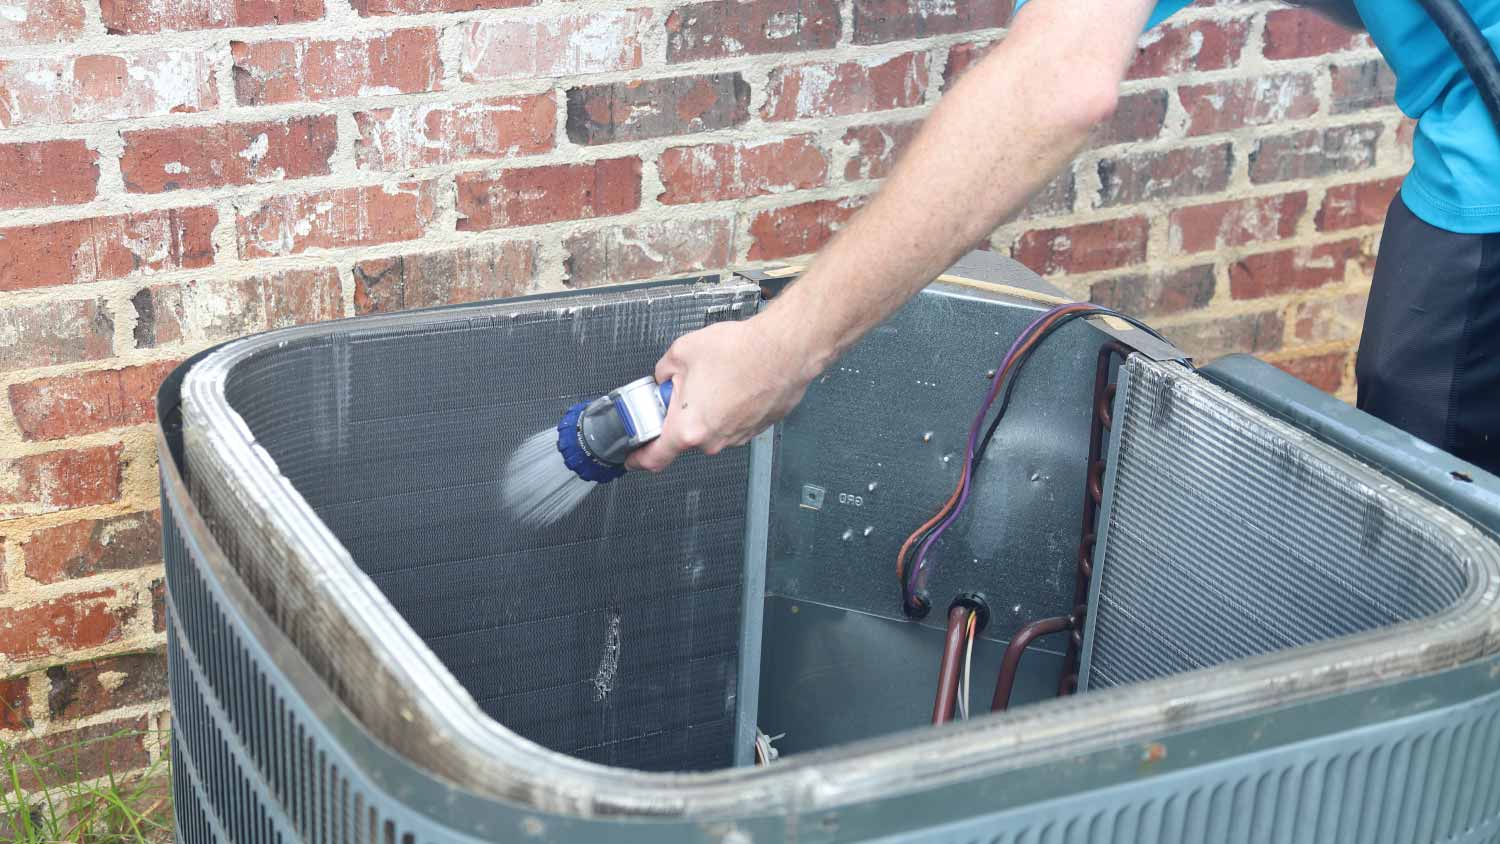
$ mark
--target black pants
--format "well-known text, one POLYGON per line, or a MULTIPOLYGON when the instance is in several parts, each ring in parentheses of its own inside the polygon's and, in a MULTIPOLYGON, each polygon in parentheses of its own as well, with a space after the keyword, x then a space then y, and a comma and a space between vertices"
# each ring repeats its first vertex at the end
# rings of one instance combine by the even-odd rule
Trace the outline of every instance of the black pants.
POLYGON ((1428 442, 1492 472, 1500 475, 1500 234, 1462 235, 1433 227, 1414 216, 1398 196, 1391 204, 1385 224, 1356 365, 1358 407, 1428 442))

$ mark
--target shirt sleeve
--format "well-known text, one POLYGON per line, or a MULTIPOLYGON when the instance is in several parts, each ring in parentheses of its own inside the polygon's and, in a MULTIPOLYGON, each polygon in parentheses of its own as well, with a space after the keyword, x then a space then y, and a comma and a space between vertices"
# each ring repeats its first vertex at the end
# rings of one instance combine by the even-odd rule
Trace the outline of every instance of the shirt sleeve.
MULTIPOLYGON (((1152 28, 1161 23, 1173 14, 1191 4, 1194 0, 1159 0, 1153 12, 1146 25, 1146 30, 1152 28)), ((1016 0, 1013 10, 1018 11, 1028 0, 1016 0)))

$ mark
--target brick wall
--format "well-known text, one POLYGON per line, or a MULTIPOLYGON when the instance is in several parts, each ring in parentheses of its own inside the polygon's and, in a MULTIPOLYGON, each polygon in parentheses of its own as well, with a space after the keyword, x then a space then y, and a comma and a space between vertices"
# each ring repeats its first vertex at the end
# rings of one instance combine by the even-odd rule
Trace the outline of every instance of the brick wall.
MULTIPOLYGON (((934 100, 1000 34, 1007 0, 646 0, 630 6, 596 0, 16 0, 0 13, 0 678, 0 737, 49 744, 155 722, 163 715, 162 592, 150 401, 156 383, 183 356, 226 337, 313 320, 792 258, 812 251, 861 207, 934 100)), ((1204 356, 1250 350, 1345 396, 1381 211, 1408 159, 1408 130, 1390 104, 1391 78, 1365 39, 1261 1, 1199 6, 1144 39, 1116 118, 1098 133, 1094 147, 991 241, 1073 291, 1148 317, 1204 356)), ((132 740, 114 756, 136 764, 159 750, 132 740)))

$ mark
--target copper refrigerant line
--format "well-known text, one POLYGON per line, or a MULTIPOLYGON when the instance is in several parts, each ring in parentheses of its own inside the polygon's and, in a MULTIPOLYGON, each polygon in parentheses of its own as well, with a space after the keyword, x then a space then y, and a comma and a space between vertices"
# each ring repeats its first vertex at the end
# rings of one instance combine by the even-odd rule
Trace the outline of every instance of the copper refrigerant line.
MULTIPOLYGON (((901 586, 903 611, 912 619, 922 619, 932 607, 926 589, 933 568, 928 553, 963 512, 985 453, 1009 406, 1018 374, 1043 340, 1069 321, 1101 315, 1124 322, 1166 344, 1166 339, 1139 320, 1089 303, 1065 303, 1050 309, 1036 317, 1016 338, 995 373, 969 430, 962 471, 952 494, 937 512, 906 539, 897 554, 896 573, 901 586)), ((992 702, 992 711, 1007 708, 1023 651, 1038 637, 1064 632, 1070 634, 1056 693, 1060 696, 1076 693, 1093 565, 1092 559, 1105 472, 1103 438, 1108 427, 1115 387, 1109 382, 1114 358, 1129 355, 1130 347, 1110 339, 1099 348, 1095 376, 1088 457, 1085 475, 1085 498, 1072 605, 1066 615, 1035 621, 1019 630, 1008 646, 992 702)), ((950 719, 959 676, 958 653, 965 639, 959 633, 966 619, 960 598, 950 605, 948 629, 933 716, 934 724, 950 719)), ((986 612, 983 600, 969 602, 971 611, 986 612)))
POLYGON ((1104 435, 1112 423, 1111 410, 1117 387, 1109 380, 1115 356, 1123 359, 1131 350, 1113 339, 1102 345, 1098 354, 1093 395, 1088 459, 1085 477, 1085 494, 1072 609, 1067 615, 1042 619, 1026 625, 1014 635, 1005 652, 991 705, 991 711, 1004 711, 1008 707, 1022 656, 1029 645, 1042 636, 1065 632, 1070 633, 1057 691, 1058 697, 1076 693, 1093 566, 1093 552, 1097 535, 1099 511, 1103 500, 1103 480, 1105 472, 1104 435))
POLYGON ((956 602, 949 610, 946 635, 944 643, 932 718, 932 725, 943 724, 952 719, 959 687, 961 665, 965 643, 965 633, 974 610, 956 602))
POLYGON ((975 642, 989 622, 989 611, 982 596, 970 593, 957 596, 950 606, 932 717, 932 724, 941 724, 952 720, 956 707, 964 718, 968 718, 968 693, 972 667, 970 663, 975 642))

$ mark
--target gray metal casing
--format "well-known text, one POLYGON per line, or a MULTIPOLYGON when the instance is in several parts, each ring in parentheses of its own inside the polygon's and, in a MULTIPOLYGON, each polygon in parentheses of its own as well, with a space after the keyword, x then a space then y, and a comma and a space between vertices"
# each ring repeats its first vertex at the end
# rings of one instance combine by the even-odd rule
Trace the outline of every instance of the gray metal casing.
MULTIPOLYGON (((163 388, 161 441, 178 818, 182 841, 852 841, 1162 841, 1493 840, 1500 808, 1500 696, 1496 692, 1495 584, 1500 581, 1500 555, 1489 536, 1473 533, 1469 583, 1461 601, 1420 623, 1380 629, 1218 667, 1208 683, 1201 671, 1044 703, 934 731, 918 728, 790 757, 766 770, 739 768, 680 774, 622 770, 571 759, 527 741, 497 724, 478 736, 457 730, 441 708, 419 715, 403 747, 384 726, 405 721, 408 712, 358 713, 257 599, 239 572, 240 535, 210 528, 183 478, 199 471, 175 432, 182 379, 180 372, 163 388), (501 754, 483 772, 460 764, 468 739, 501 754)), ((750 499, 771 522, 770 534, 812 538, 770 548, 770 592, 789 567, 817 564, 796 549, 817 546, 832 520, 782 533, 780 493, 750 499)), ((931 290, 916 307, 952 307, 1039 310, 1039 305, 999 293, 975 296, 971 288, 931 290)), ((887 607, 841 605, 876 628, 893 624, 887 607)), ((399 620, 372 614, 384 627, 374 645, 403 641, 399 620)), ((941 468, 913 466, 910 477, 941 490, 941 468)), ((965 406, 935 410, 945 429, 974 411, 965 406)), ((922 664, 904 682, 926 688, 935 665, 922 664)), ((1437 527, 1450 535, 1470 529, 1450 511, 1437 527)), ((1354 414, 1346 408, 1319 408, 1320 419, 1354 414)), ((955 383, 983 376, 951 365, 955 383)), ((1079 499, 1080 486, 1056 490, 1060 501, 1079 499)), ((979 500, 975 518, 1004 516, 979 500)), ((1497 514, 1470 501, 1469 519, 1497 514)), ((783 462, 775 483, 797 485, 783 462)), ((1075 342, 1086 345, 1091 326, 1077 326, 1075 342)), ((776 679, 776 666, 766 665, 759 682, 776 679)), ((793 466, 826 478, 828 468, 793 466)), ((795 600, 828 600, 817 590, 795 600)))

